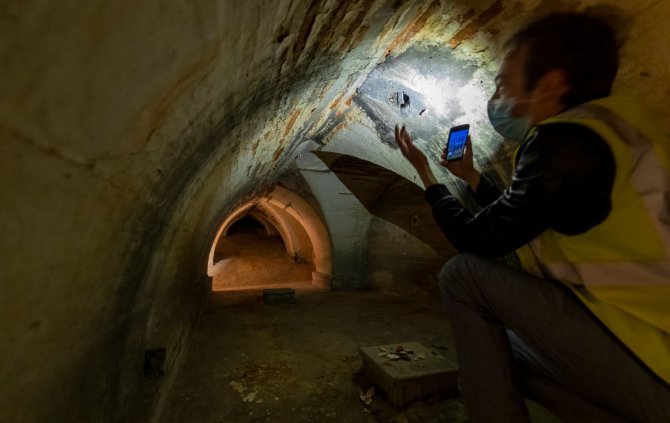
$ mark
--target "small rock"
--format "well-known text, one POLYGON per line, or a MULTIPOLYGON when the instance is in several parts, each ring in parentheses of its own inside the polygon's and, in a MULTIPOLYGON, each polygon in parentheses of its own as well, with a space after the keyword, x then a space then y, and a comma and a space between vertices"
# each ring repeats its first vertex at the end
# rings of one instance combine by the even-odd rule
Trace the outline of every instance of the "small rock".
POLYGON ((362 402, 366 405, 370 405, 374 396, 375 392, 375 386, 371 386, 364 394, 363 391, 359 391, 359 397, 362 402))
POLYGON ((396 354, 390 353, 387 356, 389 359, 394 361, 400 359, 400 356, 396 354))

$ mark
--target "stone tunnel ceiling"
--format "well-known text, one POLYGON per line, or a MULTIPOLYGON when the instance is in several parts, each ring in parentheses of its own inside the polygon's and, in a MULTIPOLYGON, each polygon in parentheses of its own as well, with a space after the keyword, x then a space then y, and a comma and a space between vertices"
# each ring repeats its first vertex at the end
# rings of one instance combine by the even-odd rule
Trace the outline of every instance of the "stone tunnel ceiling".
MULTIPOLYGON (((416 143, 434 163, 438 163, 445 144, 449 127, 469 122, 476 152, 475 163, 495 180, 502 181, 509 172, 508 152, 514 147, 501 145, 502 139, 490 126, 486 113, 486 104, 494 89, 494 80, 497 69, 492 66, 484 66, 472 56, 430 43, 415 43, 395 57, 390 53, 370 71, 351 97, 351 103, 343 113, 330 115, 327 126, 313 138, 319 141, 315 149, 362 156, 373 162, 397 169, 401 157, 394 139, 394 125, 403 124, 408 127, 416 143), (389 162, 379 162, 384 153, 389 154, 389 162)), ((467 206, 474 211, 477 207, 466 194, 461 183, 440 168, 436 171, 467 206)))
MULTIPOLYGON (((389 55, 371 71, 353 97, 354 105, 360 108, 374 125, 374 131, 367 136, 397 151, 393 133, 395 124, 403 124, 407 126, 417 145, 436 163, 440 161, 441 152, 446 143, 446 136, 451 126, 467 123, 471 125, 471 133, 477 153, 476 160, 478 167, 494 173, 493 177, 504 175, 510 169, 506 162, 497 168, 486 161, 495 156, 502 139, 490 126, 486 114, 486 103, 494 89, 495 70, 490 67, 483 67, 471 58, 455 54, 452 49, 440 47, 433 44, 415 44, 396 57, 389 55)), ((475 207, 466 196, 460 195, 469 206, 475 207)), ((442 172, 443 177, 452 182, 454 178, 442 172)), ((458 193, 461 188, 452 186, 458 193)))
MULTIPOLYGON (((394 59, 389 55, 385 61, 372 70, 353 98, 355 102, 374 123, 380 139, 396 148, 393 138, 394 123, 406 124, 417 142, 424 145, 431 143, 444 141, 444 129, 456 124, 471 123, 473 132, 483 139, 498 138, 491 131, 490 125, 485 125, 485 108, 487 95, 493 88, 494 75, 490 71, 482 70, 473 60, 459 59, 451 50, 431 45, 413 46, 394 59)), ((439 162, 439 156, 431 157, 439 162)))

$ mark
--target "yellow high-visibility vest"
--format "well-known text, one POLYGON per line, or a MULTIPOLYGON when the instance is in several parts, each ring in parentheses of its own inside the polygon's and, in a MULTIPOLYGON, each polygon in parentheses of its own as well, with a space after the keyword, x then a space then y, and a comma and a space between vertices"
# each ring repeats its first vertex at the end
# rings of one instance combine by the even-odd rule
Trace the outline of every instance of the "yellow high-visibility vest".
POLYGON ((539 276, 561 281, 572 289, 579 298, 604 325, 659 377, 670 384, 670 143, 650 122, 646 113, 631 100, 619 97, 608 97, 583 104, 540 123, 539 125, 559 122, 580 124, 596 132, 611 148, 614 158, 616 172, 611 197, 612 209, 605 220, 582 234, 567 236, 550 229, 517 251, 526 270, 539 276))

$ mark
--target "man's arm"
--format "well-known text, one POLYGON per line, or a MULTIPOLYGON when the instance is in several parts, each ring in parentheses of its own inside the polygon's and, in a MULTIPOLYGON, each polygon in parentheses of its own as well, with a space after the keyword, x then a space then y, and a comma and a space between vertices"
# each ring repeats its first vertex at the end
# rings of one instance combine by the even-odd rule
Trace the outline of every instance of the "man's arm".
POLYGON ((511 186, 503 194, 475 216, 466 210, 444 185, 437 184, 427 187, 426 198, 433 208, 433 213, 437 223, 453 245, 461 252, 468 252, 489 257, 495 257, 510 252, 532 240, 549 227, 563 233, 574 234, 583 232, 605 219, 611 207, 610 197, 614 174, 614 160, 608 145, 597 135, 588 129, 578 125, 564 124, 542 126, 533 139, 524 142, 511 186))
POLYGON ((481 174, 479 182, 476 187, 476 191, 472 189, 470 185, 468 185, 467 190, 481 207, 486 207, 501 196, 502 192, 487 178, 481 174))

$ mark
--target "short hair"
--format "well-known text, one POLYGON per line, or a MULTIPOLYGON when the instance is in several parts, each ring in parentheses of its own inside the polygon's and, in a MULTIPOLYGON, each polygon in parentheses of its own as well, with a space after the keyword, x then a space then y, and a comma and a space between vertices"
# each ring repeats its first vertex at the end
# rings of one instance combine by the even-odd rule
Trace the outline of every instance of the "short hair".
POLYGON ((619 51, 621 44, 613 27, 603 19, 586 13, 568 12, 557 12, 533 21, 518 31, 506 42, 505 47, 514 49, 525 47, 527 52, 524 65, 526 90, 532 90, 540 78, 550 71, 559 69, 565 71, 570 88, 562 98, 564 105, 569 108, 588 101, 610 95, 613 83, 619 68, 619 51))

